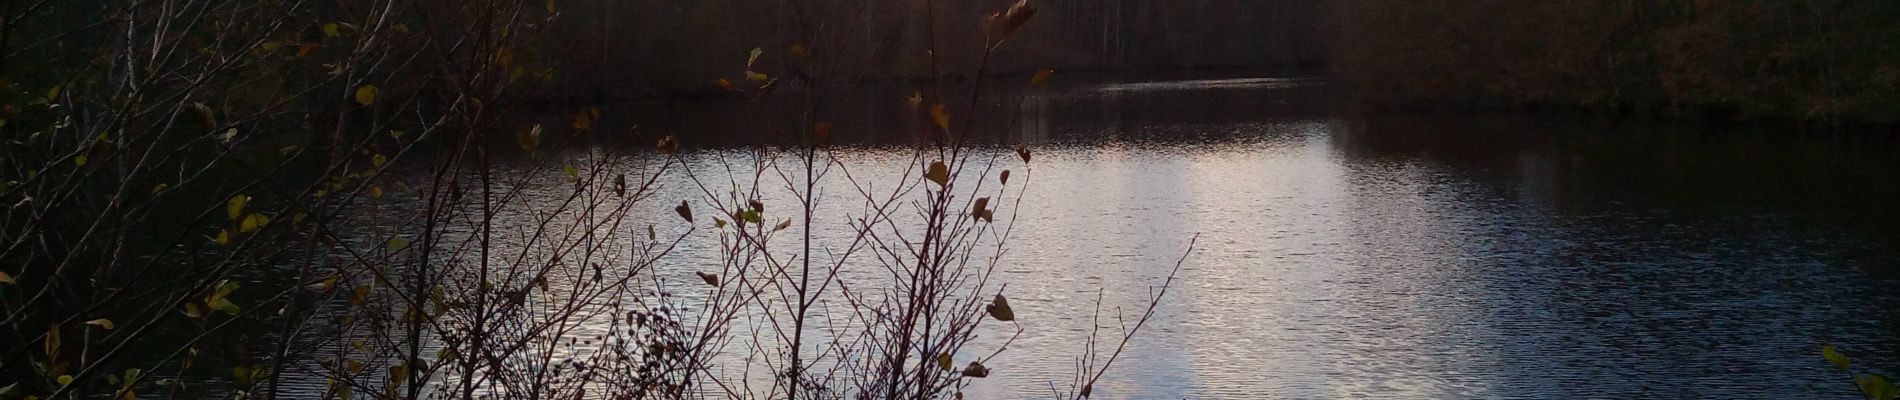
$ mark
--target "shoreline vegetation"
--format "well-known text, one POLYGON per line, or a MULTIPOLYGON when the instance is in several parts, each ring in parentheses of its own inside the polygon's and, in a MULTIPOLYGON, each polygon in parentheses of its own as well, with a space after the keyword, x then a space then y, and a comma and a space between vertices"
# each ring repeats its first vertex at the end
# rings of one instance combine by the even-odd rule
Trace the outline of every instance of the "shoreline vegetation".
POLYGON ((1348 84, 1353 101, 1368 105, 1417 109, 1581 109, 1626 116, 1648 116, 1728 123, 1747 121, 1787 121, 1811 126, 1891 130, 1900 119, 1900 41, 1889 40, 1900 35, 1900 7, 1892 3, 1827 0, 1810 1, 1724 0, 1638 2, 1544 1, 1331 1, 1329 72, 1336 81, 1348 84))
MULTIPOLYGON (((1616 117, 1725 124, 1768 123, 1819 131, 1891 131, 1900 121, 1900 42, 1884 39, 1900 35, 1900 7, 1876 2, 1737 0, 1639 2, 1387 1, 1302 0, 1274 2, 1258 13, 1224 13, 1216 0, 1163 7, 1117 1, 1101 4, 1072 1, 1042 2, 1051 17, 1046 25, 1028 27, 1019 46, 1002 50, 986 76, 1029 75, 1040 69, 1124 79, 1156 77, 1189 78, 1235 66, 1262 68, 1284 75, 1323 76, 1336 86, 1340 104, 1348 108, 1400 111, 1550 111, 1585 112, 1616 117)), ((582 77, 556 84, 589 90, 555 91, 577 99, 702 100, 721 98, 683 65, 703 62, 691 55, 680 65, 642 65, 634 69, 606 68, 643 77, 644 86, 582 77)), ((866 81, 920 82, 934 76, 961 82, 958 71, 931 71, 913 60, 887 60, 931 41, 932 36, 903 35, 864 42, 863 46, 891 49, 875 56, 883 67, 859 77, 866 81)), ((600 65, 639 65, 623 61, 680 53, 678 39, 611 51, 605 38, 576 45, 571 52, 600 65)), ((975 37, 952 32, 980 30, 979 24, 943 24, 945 54, 973 54, 975 37)), ((869 30, 912 24, 897 4, 862 10, 869 30)), ((953 7, 941 12, 947 20, 979 20, 980 11, 953 7)), ((625 25, 596 25, 589 32, 623 32, 625 25)), ((689 29, 655 33, 661 37, 687 36, 689 29)), ((784 27, 747 27, 764 33, 784 27)))
MULTIPOLYGON (((984 113, 986 103, 1022 108, 1025 99, 986 90, 1045 86, 1055 70, 1192 75, 1237 65, 1295 70, 1319 68, 1367 103, 1523 108, 1548 103, 1643 114, 1796 119, 1826 126, 1899 123, 1894 17, 1900 5, 1830 0, 1792 3, 1746 0, 1607 3, 1482 1, 1370 2, 1287 0, 1235 14, 1239 1, 1048 0, 983 2, 847 0, 446 1, 358 0, 44 0, 0 4, 0 298, 0 400, 87 398, 676 398, 704 395, 747 398, 957 398, 977 380, 1012 371, 992 361, 1042 316, 1011 308, 1003 267, 1015 221, 1041 205, 1020 203, 1034 176, 1034 145, 989 128, 1023 123, 1014 116, 984 113), (706 94, 744 110, 730 125, 786 146, 754 145, 722 154, 715 169, 687 161, 700 143, 672 132, 603 126, 602 100, 706 94), (894 185, 852 175, 854 162, 832 152, 859 116, 841 102, 881 78, 904 80, 905 157, 894 185), (641 148, 614 154, 556 150, 607 134, 639 139, 641 148), (850 236, 847 245, 820 248, 811 232, 826 223, 850 236), (660 182, 690 182, 686 198, 659 198, 660 182), (852 281, 841 274, 847 267, 874 271, 878 281, 852 281), (715 249, 680 250, 688 237, 716 239, 715 249), (821 205, 841 203, 849 212, 820 216, 821 205), (773 190, 792 196, 767 204, 773 190)), ((1133 294, 1141 305, 1097 307, 1089 337, 1074 349, 1074 376, 1049 385, 1052 397, 1087 398, 1129 347, 1194 253, 1198 237, 1156 239, 1184 253, 1154 286, 1099 288, 1133 294)))
MULTIPOLYGON (((980 379, 1013 372, 994 358, 1044 316, 1011 308, 1003 267, 1016 216, 1035 212, 1020 202, 1033 177, 1033 149, 1020 143, 978 147, 978 121, 1015 121, 977 111, 982 101, 1021 102, 1014 96, 985 97, 984 80, 933 79, 910 92, 906 117, 916 121, 905 157, 875 161, 906 166, 901 176, 854 177, 859 162, 833 154, 834 133, 856 116, 838 104, 871 76, 893 69, 982 77, 1018 56, 1016 39, 1049 17, 1029 2, 937 9, 934 0, 901 7, 892 27, 869 15, 890 3, 871 0, 808 0, 732 8, 753 18, 714 14, 679 20, 756 44, 678 49, 721 62, 661 64, 694 71, 687 81, 744 99, 743 123, 794 145, 717 153, 715 167, 689 161, 694 138, 631 129, 602 132, 600 105, 561 106, 556 119, 532 111, 537 95, 620 75, 591 67, 563 34, 609 14, 588 11, 609 2, 143 0, 95 2, 6 2, 0 37, 0 85, 8 89, 0 150, 0 357, 0 399, 130 398, 684 398, 955 398, 980 379), (634 136, 652 145, 619 153, 561 151, 592 135, 634 136), (891 50, 869 40, 885 30, 925 39, 891 50), (815 230, 851 233, 844 243, 816 242, 815 230), (714 248, 681 249, 688 237, 717 242, 714 248), (661 199, 662 181, 689 194, 661 199)), ((1097 306, 1088 336, 1074 345, 1074 376, 1049 384, 1050 396, 1087 398, 1150 318, 1194 249, 1195 238, 1180 238, 1185 253, 1153 286, 1100 289, 1133 292, 1141 304, 1097 306)), ((660 1, 649 16, 676 19, 681 4, 660 1)), ((1042 86, 1048 72, 1009 85, 1042 86)), ((618 45, 691 45, 644 39, 618 45)))

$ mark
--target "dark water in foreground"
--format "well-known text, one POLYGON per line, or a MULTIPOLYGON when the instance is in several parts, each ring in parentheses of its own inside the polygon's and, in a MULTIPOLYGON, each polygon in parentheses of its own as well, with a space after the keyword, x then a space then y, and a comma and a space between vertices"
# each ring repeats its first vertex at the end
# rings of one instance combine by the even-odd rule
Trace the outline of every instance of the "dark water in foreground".
MULTIPOLYGON (((1828 138, 1763 128, 1683 126, 1592 120, 1570 116, 1343 116, 1303 100, 1290 81, 1230 81, 1077 86, 1042 93, 1022 110, 1023 127, 1009 132, 1036 145, 1036 162, 1008 257, 999 272, 1028 331, 992 364, 998 373, 971 389, 976 398, 1035 397, 1067 383, 1099 289, 1105 290, 1105 308, 1134 309, 1197 233, 1200 241, 1156 319, 1095 392, 1097 398, 1854 398, 1853 383, 1820 358, 1821 345, 1834 343, 1864 364, 1900 369, 1900 170, 1900 147, 1891 142, 1828 138)), ((839 153, 865 176, 897 176, 903 167, 900 146, 866 145, 839 153)), ((870 118, 844 130, 905 132, 905 121, 870 118)), ((692 198, 693 189, 674 181, 658 198, 692 198)), ((732 152, 700 149, 689 156, 708 165, 732 152)))
MULTIPOLYGON (((1043 151, 1019 244, 1022 281, 1011 286, 1031 313, 1076 314, 1094 286, 1125 287, 1160 274, 1185 238, 1199 233, 1202 243, 1156 324, 1100 393, 1135 398, 1533 397, 1538 398, 1854 398, 1853 384, 1818 358, 1822 343, 1836 343, 1876 365, 1896 366, 1900 314, 1899 162, 1892 144, 1808 139, 1742 128, 1670 127, 1558 117, 1279 117, 1255 119, 1220 111, 1205 120, 1058 123, 1051 129, 1078 140, 1043 151)), ((1071 360, 1060 351, 1075 334, 1053 326, 998 364, 1044 372, 1060 384, 1071 360)), ((1211 104, 1247 101, 1231 91, 1210 90, 1211 104)), ((1013 390, 1048 390, 1034 379, 998 383, 1013 390)))

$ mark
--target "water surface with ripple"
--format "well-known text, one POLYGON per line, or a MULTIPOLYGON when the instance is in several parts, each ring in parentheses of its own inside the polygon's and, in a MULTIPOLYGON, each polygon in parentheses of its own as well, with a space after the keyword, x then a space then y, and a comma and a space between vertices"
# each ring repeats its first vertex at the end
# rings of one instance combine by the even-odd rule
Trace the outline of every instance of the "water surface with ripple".
MULTIPOLYGON (((1024 104, 998 103, 1021 123, 996 129, 1033 146, 1036 156, 1005 264, 998 270, 1027 332, 990 366, 997 372, 969 389, 976 398, 1038 397, 1068 383, 1099 292, 1107 309, 1134 313, 1193 236, 1200 239, 1158 315, 1094 393, 1104 398, 1855 398, 1853 383, 1819 357, 1823 344, 1836 344, 1866 365, 1900 367, 1900 227, 1900 156, 1895 142, 1764 127, 1724 127, 1613 120, 1567 115, 1396 115, 1335 112, 1309 99, 1311 79, 1228 79, 1203 81, 1064 86, 1031 94, 1024 104)), ((915 122, 868 112, 861 121, 840 121, 840 137, 866 142, 838 152, 859 176, 901 176, 906 132, 915 122)), ((669 126, 660 116, 720 115, 694 110, 631 111, 621 119, 661 121, 648 131, 738 130, 732 125, 669 126)), ((687 152, 689 160, 708 168, 741 152, 710 145, 687 152)), ((654 209, 662 216, 673 199, 697 196, 683 181, 664 183, 654 209)), ((687 251, 717 251, 714 236, 687 245, 687 251)), ((814 232, 820 241, 844 238, 849 232, 814 232)))

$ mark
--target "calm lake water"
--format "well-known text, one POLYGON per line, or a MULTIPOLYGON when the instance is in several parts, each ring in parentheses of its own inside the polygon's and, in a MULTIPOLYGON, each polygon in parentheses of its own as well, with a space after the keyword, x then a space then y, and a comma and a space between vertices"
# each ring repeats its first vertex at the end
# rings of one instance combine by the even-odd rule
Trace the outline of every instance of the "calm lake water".
MULTIPOLYGON (((1042 147, 1025 207, 1010 286, 1024 315, 1086 315, 1097 287, 1133 292, 1109 298, 1131 308, 1193 234, 1202 239, 1156 322, 1097 393, 1126 398, 1497 398, 1855 398, 1853 384, 1818 357, 1823 343, 1836 344, 1874 365, 1899 366, 1900 240, 1900 151, 1890 143, 1802 137, 1796 132, 1741 128, 1671 127, 1574 118, 1302 115, 1271 89, 1177 83, 1150 88, 1158 92, 1096 92, 1057 100, 1049 107, 1107 110, 1102 117, 1050 122, 1053 145, 1042 147)), ((1078 330, 1088 322, 1057 318, 995 364, 1024 372, 992 383, 1011 392, 1047 393, 1047 381, 1066 382, 1078 330)))
MULTIPOLYGON (((998 164, 1030 173, 1015 230, 998 274, 1026 331, 971 391, 975 398, 1047 397, 1052 383, 1066 389, 1100 289, 1105 309, 1134 313, 1195 236, 1200 240, 1156 317, 1094 393, 1104 398, 1856 398, 1853 383, 1819 357, 1823 344, 1835 344, 1866 365, 1900 367, 1900 153, 1893 142, 1751 127, 1677 126, 1565 116, 1459 115, 1359 115, 1330 111, 1305 81, 1243 79, 1106 85, 1078 84, 1036 92, 1019 108, 1016 128, 994 128, 1035 148, 1033 170, 1006 156, 998 164)), ((713 170, 746 157, 745 152, 720 146, 720 132, 746 129, 738 122, 718 122, 725 111, 649 108, 609 117, 622 124, 649 123, 644 132, 680 131, 695 169, 713 170)), ((837 153, 856 175, 889 181, 904 169, 909 119, 871 114, 840 123, 839 136, 864 143, 837 153)), ((849 236, 841 222, 858 203, 846 200, 815 224, 820 244, 849 236)), ((666 217, 677 200, 704 197, 678 177, 661 186, 653 211, 666 217)), ((716 234, 704 229, 686 243, 684 258, 717 250, 716 234)), ((692 262, 678 262, 668 273, 690 283, 692 262)), ((781 190, 767 188, 768 204, 789 204, 781 190)), ((995 328, 976 347, 986 349, 1002 331, 995 328)), ((619 146, 580 151, 613 154, 619 146)), ((683 229, 661 223, 662 236, 683 229)))

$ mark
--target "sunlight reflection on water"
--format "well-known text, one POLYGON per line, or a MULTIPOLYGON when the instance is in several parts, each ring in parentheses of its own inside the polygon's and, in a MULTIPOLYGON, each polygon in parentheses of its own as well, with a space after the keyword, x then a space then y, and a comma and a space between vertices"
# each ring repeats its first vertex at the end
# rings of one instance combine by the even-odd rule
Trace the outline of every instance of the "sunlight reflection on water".
MULTIPOLYGON (((973 398, 1048 397, 1052 385, 1065 390, 1099 290, 1108 316, 1134 314, 1195 234, 1200 242, 1158 315, 1095 391, 1096 398, 1585 397, 1746 398, 1850 397, 1854 388, 1817 356, 1822 343, 1851 343, 1871 365, 1900 365, 1891 323, 1900 319, 1900 298, 1893 291, 1894 232, 1851 222, 1892 216, 1894 163, 1874 152, 1833 143, 1796 143, 1805 152, 1779 152, 1791 145, 1766 139, 1715 140, 1692 147, 1657 144, 1654 128, 1460 119, 1287 118, 1232 105, 1235 95, 1220 94, 1172 106, 1210 110, 1211 115, 1144 114, 1152 98, 1065 96, 1027 119, 1024 135, 1039 143, 1033 168, 1016 172, 1030 184, 1008 252, 995 279, 1005 284, 1027 332, 991 365, 997 373, 969 388, 973 398)), ((904 149, 872 145, 843 150, 838 157, 873 182, 902 175, 904 149)), ((1305 85, 1301 80, 1240 79, 1108 86, 1103 91, 1256 90, 1305 85)), ((664 184, 644 215, 669 215, 673 202, 702 195, 677 178, 664 184)), ((715 170, 746 152, 712 149, 687 154, 698 169, 715 170)), ((716 236, 703 230, 685 244, 681 260, 698 260, 717 250, 716 236)), ((674 282, 691 282, 695 264, 683 262, 660 267, 674 282)), ((829 218, 845 218, 858 203, 845 200, 820 209, 829 218)), ((813 232, 821 244, 848 239, 845 229, 813 232)), ((791 204, 786 191, 767 186, 767 204, 791 204)), ((1001 332, 990 327, 975 347, 993 349, 1001 332)), ((677 224, 655 224, 662 236, 684 232, 677 224)), ((876 281, 876 272, 848 271, 849 278, 876 281)))

